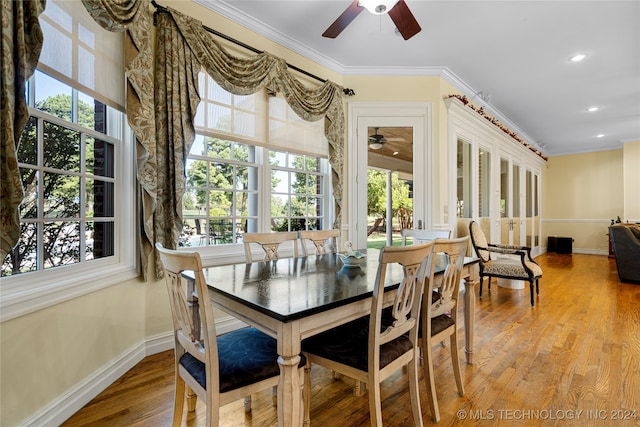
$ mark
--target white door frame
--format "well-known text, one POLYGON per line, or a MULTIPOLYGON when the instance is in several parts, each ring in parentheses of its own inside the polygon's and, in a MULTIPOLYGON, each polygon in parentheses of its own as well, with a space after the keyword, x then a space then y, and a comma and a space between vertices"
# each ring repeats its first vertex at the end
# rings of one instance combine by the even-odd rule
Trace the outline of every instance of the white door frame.
POLYGON ((345 180, 348 184, 348 224, 346 224, 348 238, 356 248, 366 248, 367 240, 367 151, 368 140, 367 128, 372 127, 413 127, 413 172, 414 224, 421 220, 424 228, 432 228, 432 185, 433 181, 432 168, 433 147, 432 138, 432 104, 428 102, 354 102, 348 104, 348 137, 347 146, 348 166, 345 180))

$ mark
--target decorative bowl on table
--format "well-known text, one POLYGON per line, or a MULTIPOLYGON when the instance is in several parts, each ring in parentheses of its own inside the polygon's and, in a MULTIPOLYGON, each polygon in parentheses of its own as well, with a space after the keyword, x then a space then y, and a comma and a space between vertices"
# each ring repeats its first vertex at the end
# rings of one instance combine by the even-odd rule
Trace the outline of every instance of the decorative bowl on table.
POLYGON ((366 262, 366 255, 358 251, 354 251, 352 247, 351 242, 345 242, 344 246, 346 251, 338 253, 338 255, 343 264, 344 267, 352 268, 353 267, 358 267, 366 262))

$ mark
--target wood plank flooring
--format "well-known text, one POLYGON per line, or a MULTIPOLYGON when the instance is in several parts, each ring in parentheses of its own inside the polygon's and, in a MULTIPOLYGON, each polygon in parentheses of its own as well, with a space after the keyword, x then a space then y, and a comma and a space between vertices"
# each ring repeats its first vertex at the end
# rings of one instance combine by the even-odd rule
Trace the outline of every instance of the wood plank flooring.
MULTIPOLYGON (((544 254, 536 259, 544 271, 535 308, 530 307, 528 286, 523 290, 503 289, 494 282, 490 291, 485 288, 483 298, 477 300, 475 358, 474 365, 461 364, 466 395, 458 396, 452 373, 449 347, 434 346, 435 378, 442 426, 609 426, 640 427, 640 285, 619 283, 614 260, 603 256, 576 254, 544 254)), ((146 358, 67 421, 63 426, 171 426, 173 386, 173 351, 166 351, 146 358)), ((329 371, 315 366, 312 371, 312 426, 369 426, 368 395, 353 396, 352 380, 345 378, 334 380, 329 371)), ((383 384, 382 392, 384 425, 389 427, 412 426, 408 384, 405 373, 398 373, 383 384)), ((245 416, 242 400, 222 407, 222 426, 277 426, 276 408, 271 404, 271 391, 253 395, 253 411, 245 416)), ((203 406, 199 401, 195 413, 184 414, 182 426, 204 426, 203 406)), ((423 424, 432 424, 427 402, 422 398, 423 424)), ((461 352, 463 345, 463 334, 459 334, 461 352)))

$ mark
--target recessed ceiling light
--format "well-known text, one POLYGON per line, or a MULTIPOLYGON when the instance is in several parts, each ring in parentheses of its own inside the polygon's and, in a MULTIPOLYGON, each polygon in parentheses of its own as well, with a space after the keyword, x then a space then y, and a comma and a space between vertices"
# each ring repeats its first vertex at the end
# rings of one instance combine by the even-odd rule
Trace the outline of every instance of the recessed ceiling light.
POLYGON ((399 151, 395 151, 394 150, 393 155, 398 155, 399 153, 399 151))
POLYGON ((596 106, 592 106, 587 109, 588 112, 594 112, 599 110, 600 108, 596 106))
POLYGON ((598 138, 602 138, 606 135, 602 134, 599 134, 595 136, 598 138))
POLYGON ((579 62, 587 58, 587 54, 581 53, 578 54, 576 54, 570 57, 569 60, 571 62, 579 62))

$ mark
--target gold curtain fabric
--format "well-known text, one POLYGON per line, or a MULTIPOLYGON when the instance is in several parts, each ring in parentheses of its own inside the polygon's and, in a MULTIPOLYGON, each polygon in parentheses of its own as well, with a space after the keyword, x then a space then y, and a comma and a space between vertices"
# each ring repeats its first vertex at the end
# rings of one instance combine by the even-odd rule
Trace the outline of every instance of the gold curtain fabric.
POLYGON ((17 152, 22 132, 29 116, 25 95, 25 84, 34 72, 39 58, 43 42, 43 36, 38 18, 45 8, 46 0, 23 1, 2 0, 2 58, 1 63, 2 73, 0 93, 0 238, 0 259, 3 259, 19 240, 20 230, 19 206, 23 198, 23 192, 17 158, 17 152))
MULTIPOLYGON (((182 225, 182 211, 180 203, 185 187, 184 162, 195 137, 193 121, 200 98, 197 92, 197 73, 202 68, 222 87, 233 94, 246 95, 265 89, 271 93, 281 92, 294 111, 303 119, 313 121, 325 118, 325 133, 329 141, 330 163, 332 167, 336 220, 334 226, 339 228, 342 203, 342 186, 344 118, 341 87, 329 81, 316 88, 307 88, 290 73, 285 61, 268 53, 263 53, 247 58, 236 57, 226 52, 200 22, 169 8, 170 12, 159 14, 157 23, 156 72, 157 166, 157 207, 154 216, 154 237, 166 247, 175 248, 182 225)), ((159 278, 162 273, 161 265, 156 261, 156 273, 159 278)))
POLYGON ((153 214, 156 208, 157 183, 154 172, 157 168, 155 155, 156 147, 154 108, 153 59, 150 29, 149 0, 82 0, 85 7, 95 21, 108 31, 117 32, 126 31, 125 46, 125 68, 127 79, 126 110, 129 124, 135 134, 137 143, 137 174, 138 182, 141 187, 142 220, 141 241, 141 267, 144 279, 146 277, 149 254, 153 251, 154 234, 153 223, 153 214))
POLYGON ((343 87, 329 81, 316 88, 308 88, 292 75, 285 61, 265 52, 246 58, 239 58, 227 53, 208 31, 203 26, 201 22, 169 8, 172 15, 181 33, 207 73, 222 87, 233 94, 244 95, 254 93, 265 88, 271 93, 280 92, 291 107, 302 119, 315 122, 325 116, 325 132, 329 145, 329 159, 332 170, 333 193, 335 202, 335 219, 334 228, 340 228, 342 203, 342 181, 344 150, 344 133, 345 123, 342 99, 343 87))
MULTIPOLYGON (((148 180, 157 179, 157 204, 153 216, 153 227, 155 239, 166 247, 175 249, 182 229, 182 199, 185 189, 185 165, 187 156, 196 135, 193 122, 200 99, 198 92, 198 73, 201 68, 195 56, 186 44, 170 15, 164 13, 157 16, 156 37, 156 57, 155 80, 156 90, 155 103, 157 146, 155 175, 148 180)), ((159 257, 155 257, 156 275, 159 279, 163 273, 162 265, 159 257)))

